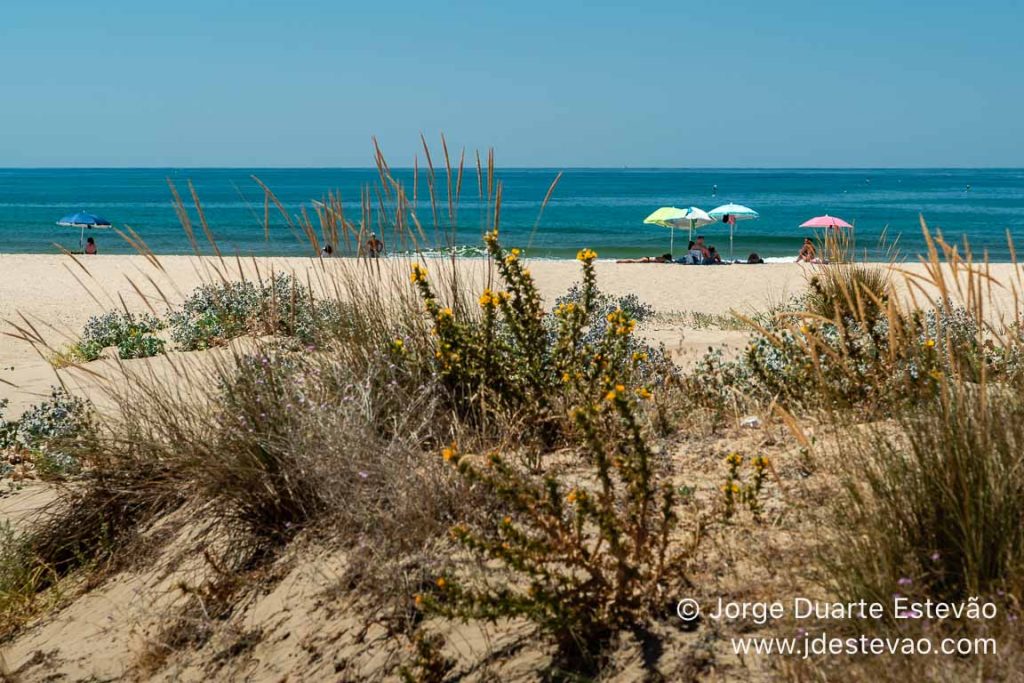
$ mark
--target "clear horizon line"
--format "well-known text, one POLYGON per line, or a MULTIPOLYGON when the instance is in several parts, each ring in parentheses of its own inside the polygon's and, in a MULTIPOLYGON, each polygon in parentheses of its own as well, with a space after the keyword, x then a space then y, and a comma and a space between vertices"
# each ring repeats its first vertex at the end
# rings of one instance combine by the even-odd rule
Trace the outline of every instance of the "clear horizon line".
MULTIPOLYGON (((654 166, 632 165, 606 166, 552 166, 548 165, 530 166, 496 165, 495 170, 558 170, 611 171, 634 170, 671 171, 730 171, 775 170, 843 171, 900 170, 910 171, 933 170, 977 170, 1024 171, 1024 166, 969 166, 963 165, 941 166, 800 166, 796 165, 774 166, 753 165, 749 166, 654 166)), ((48 166, 0 166, 1 171, 85 170, 369 170, 376 171, 378 167, 369 165, 317 166, 259 165, 206 165, 172 166, 161 165, 147 166, 116 165, 102 166, 48 166)), ((413 166, 390 166, 397 170, 413 170, 413 166)), ((475 164, 465 168, 475 169, 475 164)), ((435 171, 445 167, 435 166, 435 171)))

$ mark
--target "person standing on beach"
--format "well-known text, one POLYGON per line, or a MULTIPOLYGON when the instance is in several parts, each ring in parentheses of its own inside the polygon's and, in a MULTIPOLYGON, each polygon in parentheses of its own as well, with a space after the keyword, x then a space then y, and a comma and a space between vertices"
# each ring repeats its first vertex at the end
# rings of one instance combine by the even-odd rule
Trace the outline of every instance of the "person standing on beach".
POLYGON ((88 237, 86 243, 84 253, 88 255, 97 255, 98 251, 93 237, 88 237))
POLYGON ((384 243, 378 239, 375 233, 371 233, 370 239, 367 241, 366 246, 367 253, 370 258, 378 258, 383 255, 384 243))

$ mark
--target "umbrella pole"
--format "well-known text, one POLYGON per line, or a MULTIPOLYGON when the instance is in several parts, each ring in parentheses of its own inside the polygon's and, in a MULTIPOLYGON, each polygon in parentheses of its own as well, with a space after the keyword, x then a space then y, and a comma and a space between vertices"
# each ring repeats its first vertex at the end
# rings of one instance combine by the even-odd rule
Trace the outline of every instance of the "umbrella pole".
POLYGON ((674 227, 670 227, 670 253, 674 254, 674 227))
POLYGON ((730 223, 730 260, 733 260, 734 256, 733 245, 734 227, 735 223, 730 223))
POLYGON ((82 226, 80 230, 80 250, 83 254, 84 252, 84 226, 82 226))

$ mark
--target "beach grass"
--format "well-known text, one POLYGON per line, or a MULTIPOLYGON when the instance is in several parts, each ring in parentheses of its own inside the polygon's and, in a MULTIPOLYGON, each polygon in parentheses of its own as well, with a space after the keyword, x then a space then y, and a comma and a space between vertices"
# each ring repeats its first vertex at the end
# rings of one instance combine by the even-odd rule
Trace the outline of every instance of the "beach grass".
MULTIPOLYGON (((807 296, 749 315, 690 314, 692 326, 747 331, 750 343, 733 361, 710 355, 689 369, 673 367, 663 352, 640 338, 630 304, 601 296, 593 252, 581 244, 579 289, 553 307, 542 300, 522 251, 500 240, 502 189, 490 154, 485 168, 477 154, 476 187, 488 210, 481 235, 489 258, 473 278, 452 258, 406 258, 406 269, 382 269, 378 259, 319 259, 305 281, 232 261, 219 251, 194 188, 175 196, 186 235, 215 249, 202 290, 160 303, 175 334, 164 377, 126 362, 106 369, 102 423, 74 438, 74 455, 82 468, 27 530, 4 532, 0 546, 0 637, 16 640, 25 621, 70 598, 85 576, 96 586, 128 565, 152 531, 171 514, 189 519, 208 578, 188 587, 135 667, 149 675, 190 654, 210 664, 209 642, 260 593, 271 592, 290 553, 337 548, 348 558, 332 586, 385 626, 388 657, 364 677, 407 676, 414 680, 487 679, 526 648, 536 651, 523 678, 565 680, 637 675, 701 680, 742 673, 770 680, 895 680, 903 660, 845 657, 734 663, 724 634, 783 635, 786 624, 679 622, 676 600, 727 594, 753 600, 805 593, 843 601, 890 599, 897 592, 950 601, 977 597, 996 605, 1003 626, 1017 617, 1023 567, 1020 522, 1024 507, 1020 419, 1021 341, 1017 305, 1007 317, 986 308, 986 290, 1003 286, 1017 300, 1018 282, 993 283, 986 266, 923 230, 930 245, 925 278, 903 273, 897 264, 865 266, 845 258, 814 268, 807 296), (515 636, 513 645, 465 650, 450 635, 459 621, 515 636)), ((411 191, 392 176, 379 146, 375 156, 380 181, 349 214, 335 195, 316 205, 316 215, 290 216, 267 187, 266 200, 315 255, 322 241, 359 246, 375 228, 416 249, 446 241, 437 216, 454 217, 465 181, 464 152, 454 165, 444 140, 439 170, 424 140, 424 181, 432 215, 424 222, 410 201, 421 193, 419 165, 411 191)), ((935 678, 1008 676, 1019 661, 1020 633, 1008 627, 959 620, 933 624, 933 635, 995 636, 1010 654, 1003 658, 949 657, 927 664, 935 678)), ((874 634, 922 635, 890 620, 866 626, 874 634)), ((27 343, 46 343, 25 324, 17 332, 27 343)), ((89 368, 85 355, 64 354, 62 362, 89 368)), ((160 264, 137 236, 131 236, 143 254, 160 264)))

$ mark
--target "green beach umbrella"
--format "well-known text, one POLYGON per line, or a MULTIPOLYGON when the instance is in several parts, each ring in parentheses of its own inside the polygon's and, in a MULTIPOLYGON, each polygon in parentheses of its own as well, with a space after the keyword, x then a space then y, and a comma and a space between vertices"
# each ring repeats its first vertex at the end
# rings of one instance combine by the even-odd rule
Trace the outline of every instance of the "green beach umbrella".
POLYGON ((688 210, 674 207, 661 207, 644 219, 643 223, 656 225, 670 229, 670 252, 674 251, 674 229, 685 225, 688 210))

